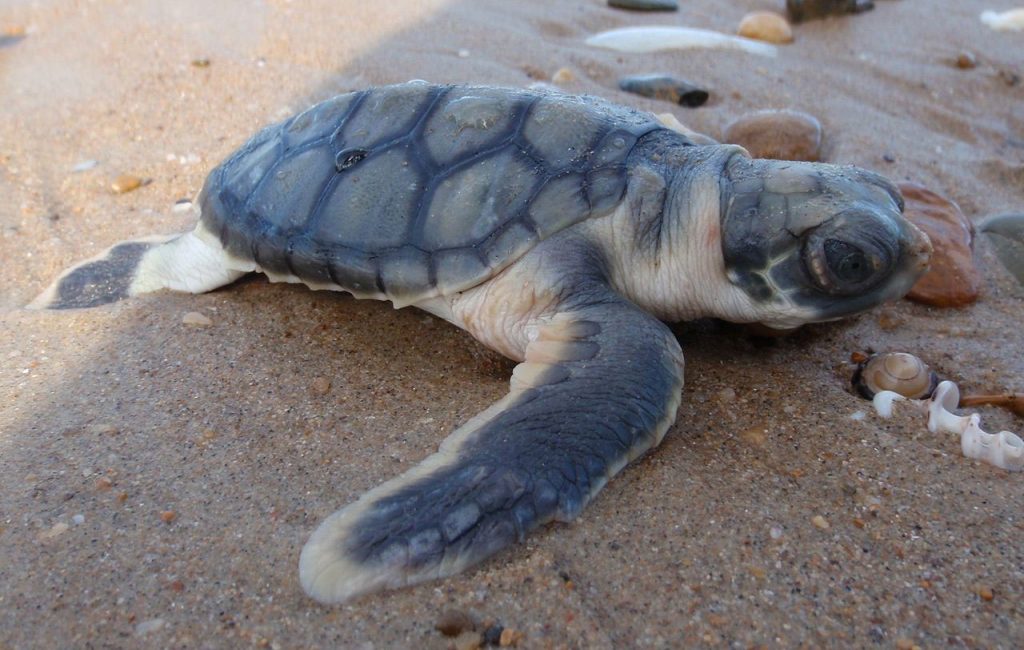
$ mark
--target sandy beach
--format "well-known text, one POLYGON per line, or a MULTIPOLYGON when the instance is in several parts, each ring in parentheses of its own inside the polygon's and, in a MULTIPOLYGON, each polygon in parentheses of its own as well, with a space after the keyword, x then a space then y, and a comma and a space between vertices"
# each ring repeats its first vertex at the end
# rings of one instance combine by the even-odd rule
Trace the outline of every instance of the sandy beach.
MULTIPOLYGON (((1024 291, 979 238, 975 258, 984 278, 980 301, 962 310, 944 310, 901 301, 849 320, 807 327, 781 340, 752 339, 738 326, 706 321, 674 327, 687 358, 687 380, 679 415, 660 447, 627 467, 573 523, 548 525, 520 544, 453 578, 362 598, 340 606, 322 606, 302 593, 296 568, 303 543, 322 518, 432 453, 448 433, 506 393, 513 364, 425 312, 252 278, 206 295, 157 293, 90 310, 43 312, 22 309, 63 270, 123 239, 192 229, 195 215, 174 205, 197 195, 208 172, 259 128, 342 91, 416 79, 523 87, 558 76, 558 88, 674 116, 693 129, 717 139, 728 122, 755 109, 786 108, 812 113, 825 127, 824 158, 924 185, 956 201, 971 221, 1024 208, 1024 32, 994 32, 977 18, 981 10, 1019 7, 1013 0, 877 0, 874 11, 799 24, 776 58, 709 50, 632 55, 587 47, 585 38, 608 28, 650 24, 691 26, 732 33, 747 11, 784 9, 782 0, 687 0, 678 12, 645 14, 609 8, 603 0, 501 2, 490 0, 333 1, 7 0, 0 4, 0 418, 0 648, 446 648, 452 642, 433 628, 442 611, 455 608, 522 633, 523 648, 736 647, 1020 648, 1024 644, 1024 477, 963 458, 956 436, 930 433, 910 410, 883 421, 849 387, 853 351, 910 351, 970 392, 1024 391, 1024 291), (694 109, 624 93, 616 84, 622 75, 664 71, 708 88, 711 99, 694 109), (109 186, 124 173, 145 180, 134 192, 114 193, 109 186), (189 311, 209 317, 208 328, 182 324, 189 311), (960 70, 954 62, 963 51, 975 55, 977 67, 960 70)), ((1024 433, 1024 420, 984 407, 986 428, 1024 433)))

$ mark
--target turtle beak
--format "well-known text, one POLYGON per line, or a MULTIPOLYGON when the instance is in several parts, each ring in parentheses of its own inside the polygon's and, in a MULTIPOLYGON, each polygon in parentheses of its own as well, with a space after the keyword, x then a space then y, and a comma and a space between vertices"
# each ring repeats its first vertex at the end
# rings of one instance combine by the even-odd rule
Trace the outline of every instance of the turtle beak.
POLYGON ((907 267, 916 273, 917 278, 928 270, 931 256, 933 252, 933 247, 926 233, 904 217, 900 243, 906 262, 907 267))

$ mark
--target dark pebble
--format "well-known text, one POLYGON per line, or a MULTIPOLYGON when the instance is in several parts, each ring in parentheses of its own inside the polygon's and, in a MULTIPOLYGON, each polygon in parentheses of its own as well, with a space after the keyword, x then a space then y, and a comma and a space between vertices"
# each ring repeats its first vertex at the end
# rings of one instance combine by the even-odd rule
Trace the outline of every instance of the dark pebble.
POLYGON ((640 11, 674 11, 678 10, 678 4, 677 0, 608 0, 608 5, 615 8, 640 11))
POLYGON ((484 645, 496 646, 500 646, 501 635, 505 628, 499 624, 493 624, 484 631, 482 639, 484 645))
POLYGON ((832 15, 864 12, 874 8, 874 0, 787 0, 786 6, 791 20, 795 22, 800 22, 832 15))
POLYGON ((1010 86, 1018 86, 1021 82, 1021 76, 1015 72, 1007 70, 1000 70, 998 74, 1000 78, 1005 83, 1010 86))
POLYGON ((438 619, 434 627, 444 635, 450 637, 457 637, 463 632, 475 630, 476 624, 472 617, 462 610, 450 609, 444 611, 438 619))
POLYGON ((708 91, 695 86, 687 81, 665 75, 650 74, 628 76, 619 80, 619 86, 622 90, 647 97, 668 101, 692 108, 702 106, 708 99, 709 95, 708 91))
POLYGON ((883 160, 888 163, 894 163, 896 159, 895 158, 892 154, 887 153, 883 155, 883 160))

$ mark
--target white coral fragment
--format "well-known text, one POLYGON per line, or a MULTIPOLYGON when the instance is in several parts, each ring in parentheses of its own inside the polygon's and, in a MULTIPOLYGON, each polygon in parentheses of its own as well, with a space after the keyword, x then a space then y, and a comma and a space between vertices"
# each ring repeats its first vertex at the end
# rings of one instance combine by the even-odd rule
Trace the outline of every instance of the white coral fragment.
POLYGON ((698 28, 647 26, 615 29, 599 33, 585 40, 588 45, 625 52, 638 53, 648 53, 662 50, 707 48, 720 49, 732 49, 762 56, 773 57, 777 56, 777 47, 749 39, 698 28))
POLYGON ((897 401, 905 401, 907 398, 893 391, 884 390, 876 393, 872 401, 874 407, 879 416, 883 418, 888 419, 892 417, 893 409, 893 403, 897 401))
POLYGON ((1015 434, 1008 431, 1002 431, 997 434, 989 434, 982 430, 978 425, 977 415, 973 415, 961 438, 961 447, 964 455, 970 458, 978 459, 1005 470, 1012 471, 1021 471, 1024 467, 1024 440, 1015 434))
POLYGON ((929 401, 928 411, 929 415, 928 428, 933 433, 940 431, 958 434, 963 434, 969 423, 969 418, 955 415, 952 411, 958 407, 960 396, 958 387, 952 381, 943 381, 938 386, 929 401))
POLYGON ((1001 31, 1020 31, 1024 30, 1024 8, 1018 8, 1002 12, 986 11, 981 13, 980 18, 982 22, 994 30, 1001 31))
POLYGON ((980 416, 976 413, 966 416, 956 415, 953 411, 959 405, 960 393, 956 384, 950 381, 943 381, 937 387, 931 398, 927 400, 909 400, 893 391, 879 391, 872 400, 879 417, 888 418, 892 416, 893 402, 905 400, 925 409, 928 415, 928 429, 933 432, 953 433, 961 436, 961 450, 966 457, 983 461, 1007 471, 1024 471, 1024 440, 1012 432, 1002 431, 997 434, 989 434, 980 428, 980 416))

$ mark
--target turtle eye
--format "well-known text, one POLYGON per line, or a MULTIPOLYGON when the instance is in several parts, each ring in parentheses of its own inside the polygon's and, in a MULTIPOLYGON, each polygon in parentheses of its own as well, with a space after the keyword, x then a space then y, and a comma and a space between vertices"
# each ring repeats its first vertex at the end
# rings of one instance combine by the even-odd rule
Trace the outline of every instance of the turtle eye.
POLYGON ((844 241, 830 238, 824 242, 824 252, 827 265, 836 279, 845 284, 859 285, 869 279, 876 269, 861 249, 844 241))

